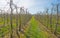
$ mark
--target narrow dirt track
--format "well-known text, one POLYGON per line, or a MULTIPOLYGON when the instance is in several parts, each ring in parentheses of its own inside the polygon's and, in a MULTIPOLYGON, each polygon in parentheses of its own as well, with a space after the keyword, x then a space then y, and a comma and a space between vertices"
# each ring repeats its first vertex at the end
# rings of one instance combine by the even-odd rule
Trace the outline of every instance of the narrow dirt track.
POLYGON ((41 30, 42 31, 46 32, 48 34, 48 38, 57 38, 57 36, 56 36, 52 33, 51 32, 51 31, 46 28, 43 24, 39 23, 39 27, 41 30))

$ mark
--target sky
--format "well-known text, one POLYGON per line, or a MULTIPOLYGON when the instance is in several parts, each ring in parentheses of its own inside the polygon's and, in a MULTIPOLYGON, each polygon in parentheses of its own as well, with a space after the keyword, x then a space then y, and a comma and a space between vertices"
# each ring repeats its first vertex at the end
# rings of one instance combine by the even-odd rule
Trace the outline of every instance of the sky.
MULTIPOLYGON (((54 4, 58 2, 60 2, 60 0, 56 1, 58 0, 13 0, 14 5, 15 3, 18 7, 22 7, 21 6, 28 9, 28 11, 32 14, 34 14, 38 12, 39 11, 44 11, 45 8, 50 8, 52 3, 54 3, 54 4)), ((0 9, 7 10, 9 9, 9 4, 7 3, 11 0, 0 0, 0 9)))

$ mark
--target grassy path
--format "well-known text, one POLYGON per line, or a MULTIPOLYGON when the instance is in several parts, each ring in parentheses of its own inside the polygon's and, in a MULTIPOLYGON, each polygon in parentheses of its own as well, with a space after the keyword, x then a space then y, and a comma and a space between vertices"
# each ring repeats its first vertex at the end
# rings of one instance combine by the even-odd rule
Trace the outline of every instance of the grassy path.
POLYGON ((39 25, 38 20, 37 22, 33 16, 32 19, 30 21, 30 27, 28 31, 28 33, 30 37, 31 38, 48 38, 47 34, 44 32, 39 28, 39 25))

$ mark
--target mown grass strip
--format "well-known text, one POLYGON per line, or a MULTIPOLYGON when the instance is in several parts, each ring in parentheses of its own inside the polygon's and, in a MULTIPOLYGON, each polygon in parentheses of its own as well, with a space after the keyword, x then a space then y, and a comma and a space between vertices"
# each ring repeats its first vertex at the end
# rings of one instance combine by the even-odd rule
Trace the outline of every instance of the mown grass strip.
POLYGON ((42 29, 39 29, 39 23, 35 20, 34 15, 30 21, 30 27, 26 33, 27 34, 31 37, 29 38, 48 38, 46 34, 44 34, 46 33, 40 30, 42 29))

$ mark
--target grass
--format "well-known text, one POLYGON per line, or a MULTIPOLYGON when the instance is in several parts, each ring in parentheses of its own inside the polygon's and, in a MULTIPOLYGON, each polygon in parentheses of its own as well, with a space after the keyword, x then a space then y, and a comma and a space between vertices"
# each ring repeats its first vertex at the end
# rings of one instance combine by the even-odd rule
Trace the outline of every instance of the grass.
MULTIPOLYGON (((23 35, 25 36, 23 38, 27 37, 28 35, 30 38, 48 38, 49 36, 49 35, 46 31, 42 31, 42 30, 43 29, 39 28, 39 24, 41 26, 38 21, 34 18, 34 17, 33 15, 29 23, 29 28, 27 28, 28 30, 27 29, 25 33, 27 36, 23 35)), ((0 36, 4 35, 11 30, 11 29, 10 25, 6 25, 8 26, 5 26, 1 28, 0 27, 1 32, 0 30, 0 36)), ((14 23, 13 24, 13 28, 16 28, 16 24, 14 19, 13 21, 14 23)))

